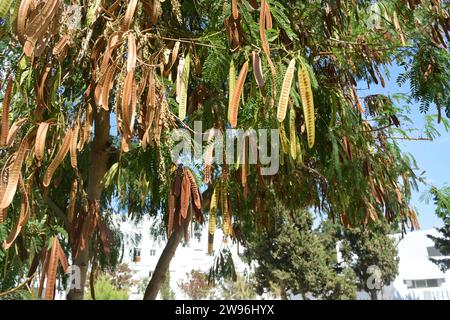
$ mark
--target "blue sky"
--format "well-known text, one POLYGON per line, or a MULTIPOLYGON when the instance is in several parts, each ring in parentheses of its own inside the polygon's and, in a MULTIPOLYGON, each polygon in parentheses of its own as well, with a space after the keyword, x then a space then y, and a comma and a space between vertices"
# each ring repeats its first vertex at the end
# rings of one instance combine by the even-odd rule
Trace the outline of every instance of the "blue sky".
MULTIPOLYGON (((418 170, 416 172, 419 176, 424 170, 427 183, 431 184, 439 188, 450 183, 450 172, 449 168, 450 162, 450 133, 446 131, 443 124, 438 125, 436 121, 436 127, 442 135, 433 141, 410 141, 402 140, 398 142, 404 152, 410 153, 417 161, 418 170)), ((420 197, 429 190, 430 186, 419 184, 419 191, 413 193, 411 205, 417 209, 422 230, 442 226, 443 222, 434 213, 435 207, 431 200, 428 204, 420 197)), ((396 82, 397 77, 403 70, 399 67, 395 65, 389 69, 390 73, 390 79, 385 78, 386 82, 386 87, 371 85, 371 89, 367 89, 367 85, 364 83, 359 84, 358 96, 363 97, 372 94, 380 93, 390 95, 397 93, 409 93, 410 89, 408 83, 399 88, 396 82)), ((425 114, 421 114, 417 102, 409 105, 411 111, 407 116, 411 119, 412 124, 408 126, 418 129, 418 131, 409 135, 412 137, 422 137, 425 123, 425 114)), ((436 108, 430 107, 430 112, 433 114, 437 113, 436 108)), ((407 106, 405 101, 400 104, 407 106)))

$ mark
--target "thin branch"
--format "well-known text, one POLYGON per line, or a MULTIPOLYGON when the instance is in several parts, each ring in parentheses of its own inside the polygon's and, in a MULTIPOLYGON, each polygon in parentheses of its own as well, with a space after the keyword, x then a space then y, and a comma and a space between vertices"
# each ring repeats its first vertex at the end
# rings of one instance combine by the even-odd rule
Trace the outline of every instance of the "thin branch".
MULTIPOLYGON (((148 35, 149 37, 159 39, 171 41, 177 41, 185 43, 193 44, 194 45, 208 47, 218 49, 226 50, 228 48, 216 46, 209 44, 203 43, 196 39, 182 38, 173 38, 157 35, 150 33, 148 35)), ((150 30, 144 30, 140 33, 144 33, 150 30)))
POLYGON ((433 141, 433 139, 432 138, 414 137, 396 137, 392 136, 394 137, 386 137, 386 138, 395 140, 399 140, 416 141, 433 141))
POLYGON ((384 130, 394 125, 394 123, 390 123, 390 124, 377 128, 369 130, 362 130, 361 133, 366 133, 380 131, 384 130))
POLYGON ((35 272, 32 276, 27 278, 23 283, 16 287, 11 289, 4 292, 0 292, 0 297, 2 297, 10 294, 21 289, 22 288, 26 286, 28 286, 28 284, 36 275, 36 273, 35 272))

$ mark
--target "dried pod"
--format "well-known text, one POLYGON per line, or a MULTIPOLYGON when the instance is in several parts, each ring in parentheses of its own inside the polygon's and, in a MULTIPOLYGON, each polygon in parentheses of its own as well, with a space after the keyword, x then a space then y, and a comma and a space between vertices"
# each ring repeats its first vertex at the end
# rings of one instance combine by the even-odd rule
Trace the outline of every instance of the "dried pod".
POLYGON ((43 183, 44 187, 48 187, 55 172, 66 156, 69 150, 71 144, 73 131, 72 129, 69 129, 65 136, 62 144, 58 152, 53 160, 50 164, 46 171, 44 176, 43 183))
POLYGON ((295 64, 296 62, 294 57, 290 62, 285 74, 283 82, 278 105, 277 116, 278 121, 280 122, 284 121, 286 115, 288 102, 293 80, 293 76, 295 71, 295 64))
POLYGON ((234 129, 237 125, 238 112, 240 103, 240 101, 244 86, 246 77, 248 72, 249 63, 246 61, 241 69, 234 89, 229 113, 229 122, 234 129))

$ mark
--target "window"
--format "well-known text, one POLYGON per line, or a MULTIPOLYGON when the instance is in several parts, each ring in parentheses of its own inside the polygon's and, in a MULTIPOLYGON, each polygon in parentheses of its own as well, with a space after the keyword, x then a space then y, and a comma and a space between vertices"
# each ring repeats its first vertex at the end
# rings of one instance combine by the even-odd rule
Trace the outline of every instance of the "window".
POLYGON ((404 285, 405 283, 408 289, 421 288, 431 288, 440 287, 444 282, 445 284, 445 279, 443 278, 439 278, 441 279, 434 279, 414 280, 404 280, 404 285))
POLYGON ((431 279, 427 280, 427 287, 439 287, 438 280, 439 279, 431 279))
POLYGON ((141 261, 141 253, 139 248, 134 248, 133 253, 133 262, 137 263, 141 261))
POLYGON ((416 280, 415 283, 415 287, 418 288, 425 288, 426 286, 426 282, 427 284, 426 280, 416 280))
POLYGON ((155 249, 151 249, 150 252, 150 256, 156 256, 156 250, 155 249))
POLYGON ((428 256, 431 257, 435 257, 444 255, 435 247, 433 246, 431 247, 427 247, 428 256))

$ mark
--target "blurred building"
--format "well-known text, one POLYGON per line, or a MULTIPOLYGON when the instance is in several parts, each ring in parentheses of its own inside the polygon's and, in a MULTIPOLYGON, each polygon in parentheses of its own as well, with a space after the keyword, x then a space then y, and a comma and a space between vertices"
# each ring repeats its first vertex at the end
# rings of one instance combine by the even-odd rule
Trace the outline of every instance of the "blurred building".
MULTIPOLYGON (((398 249, 399 263, 399 273, 394 281, 388 286, 384 288, 382 294, 379 295, 379 299, 398 300, 450 300, 450 271, 442 272, 438 266, 429 259, 437 259, 450 258, 449 256, 444 256, 435 248, 433 240, 428 237, 428 235, 439 237, 439 232, 435 229, 428 230, 420 230, 407 233, 402 239, 401 234, 392 235, 398 249)), ((369 295, 365 292, 360 292, 357 299, 370 299, 369 295)))
MULTIPOLYGON (((136 225, 130 222, 121 223, 121 231, 130 235, 126 241, 123 261, 135 272, 134 277, 137 280, 149 279, 152 275, 154 271, 159 258, 166 244, 166 240, 161 237, 154 237, 151 232, 153 221, 146 219, 136 225)), ((193 270, 199 270, 203 272, 208 273, 214 262, 215 254, 211 255, 207 254, 208 232, 208 228, 204 226, 201 231, 192 231, 190 240, 186 244, 180 243, 172 260, 169 268, 170 274, 170 287, 175 293, 176 299, 186 299, 179 287, 179 283, 186 280, 189 273, 193 270)), ((223 243, 223 234, 221 230, 216 230, 214 238, 214 253, 218 253, 221 248, 228 247, 232 255, 236 271, 242 275, 248 274, 249 266, 243 262, 239 255, 239 248, 228 239, 228 243, 223 243)), ((130 299, 142 299, 142 292, 139 292, 138 288, 132 288, 130 299)))

